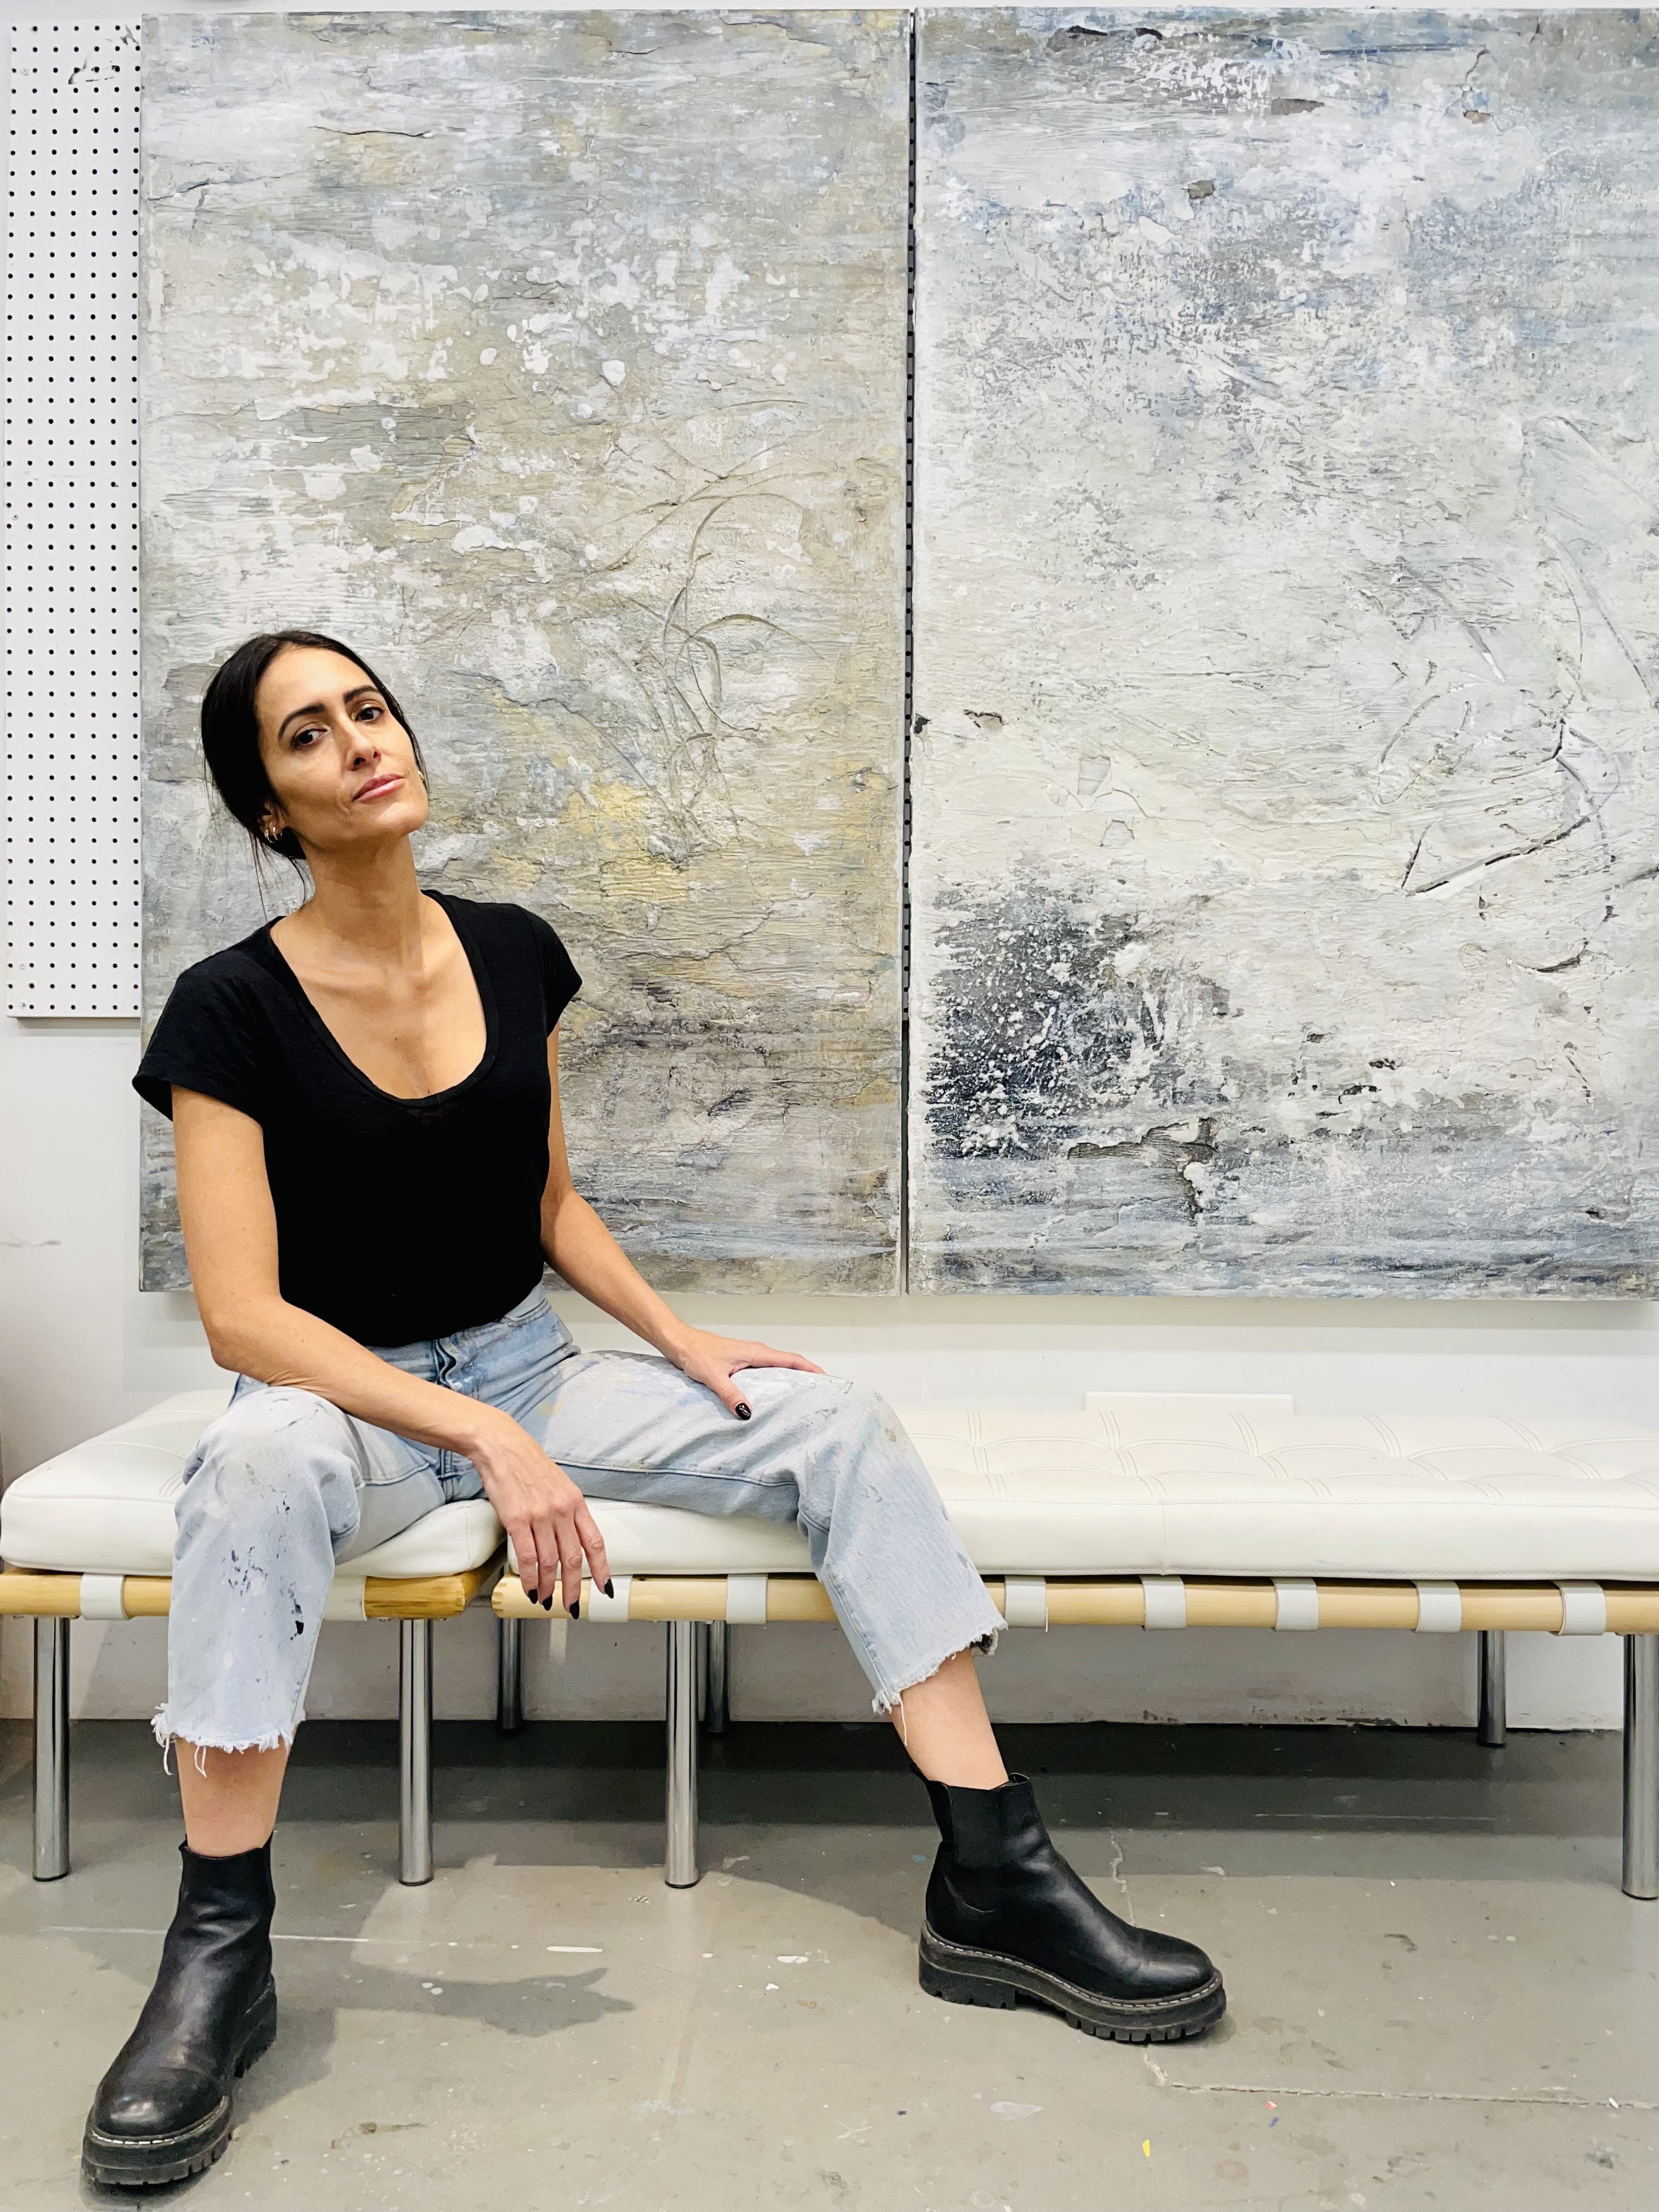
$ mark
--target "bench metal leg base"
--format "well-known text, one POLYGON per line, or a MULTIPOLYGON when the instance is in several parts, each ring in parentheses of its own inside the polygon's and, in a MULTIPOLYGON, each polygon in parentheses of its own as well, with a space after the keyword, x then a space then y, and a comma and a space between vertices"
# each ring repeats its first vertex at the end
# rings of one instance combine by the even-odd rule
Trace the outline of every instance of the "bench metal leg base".
POLYGON ((1484 1747, 1502 1747, 1507 1741, 1506 1658, 1505 1631, 1478 1631, 1478 1663, 1479 1696, 1477 1741, 1484 1747))
POLYGON ((35 1658, 33 1874, 39 1881, 64 1877, 69 1871, 70 1801, 70 1620, 42 1617, 34 1621, 35 1658))
POLYGON ((1646 1633, 1625 1637, 1623 1889, 1631 1897, 1649 1900, 1659 1899, 1659 1635, 1646 1633))
POLYGON ((724 1736, 729 1726, 729 1628, 725 1621, 708 1623, 704 1657, 705 1671, 703 1707, 703 1726, 710 1736, 724 1736))
POLYGON ((399 1706, 399 1880, 407 1886, 430 1882, 433 1875, 431 1756, 432 1684, 432 1622, 426 1620, 400 1621, 399 1706))
POLYGON ((522 1622, 516 1619, 499 1619, 497 1622, 498 1657, 497 1729, 503 1734, 517 1734, 523 1725, 522 1671, 522 1622))
POLYGON ((696 1622, 673 1621, 665 1624, 666 1816, 665 1881, 668 1886, 680 1887, 693 1886, 699 1879, 697 1821, 697 1679, 696 1622))

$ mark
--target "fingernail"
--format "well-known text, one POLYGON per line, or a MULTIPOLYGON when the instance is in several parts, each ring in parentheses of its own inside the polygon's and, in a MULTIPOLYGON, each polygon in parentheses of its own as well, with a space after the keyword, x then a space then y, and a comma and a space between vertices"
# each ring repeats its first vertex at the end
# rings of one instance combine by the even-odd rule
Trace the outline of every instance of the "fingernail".
POLYGON ((751 1409, 746 1402, 739 1401, 734 1409, 738 1419, 746 1420, 751 1418, 751 1409))
POLYGON ((553 1601, 550 1595, 539 1601, 544 1609, 550 1609, 553 1601))
POLYGON ((571 1618, 580 1618, 580 1599, 569 1605, 568 1609, 571 1618))
POLYGON ((612 1580, 608 1578, 603 1586, 605 1595, 609 1599, 614 1598, 614 1584, 612 1580))

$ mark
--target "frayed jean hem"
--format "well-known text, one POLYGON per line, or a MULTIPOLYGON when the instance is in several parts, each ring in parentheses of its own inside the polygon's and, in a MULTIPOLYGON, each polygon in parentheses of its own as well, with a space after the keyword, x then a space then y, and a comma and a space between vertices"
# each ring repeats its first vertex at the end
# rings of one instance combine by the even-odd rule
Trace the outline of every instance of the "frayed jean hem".
POLYGON ((209 1729, 199 1730, 176 1725, 167 1707, 158 1709, 151 1722, 152 1730, 163 1752, 165 1767, 166 1755, 175 1740, 188 1743, 197 1752, 198 1771, 205 1771, 201 1754, 211 1750, 231 1753, 247 1752, 262 1753, 292 1747, 301 1716, 287 1729, 272 1729, 250 1737, 234 1739, 209 1729))

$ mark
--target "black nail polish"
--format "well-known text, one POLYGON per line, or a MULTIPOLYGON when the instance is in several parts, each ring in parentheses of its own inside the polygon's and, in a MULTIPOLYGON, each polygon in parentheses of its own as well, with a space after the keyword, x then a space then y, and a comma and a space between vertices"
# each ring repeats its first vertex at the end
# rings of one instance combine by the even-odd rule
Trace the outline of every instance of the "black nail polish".
POLYGON ((573 1619, 580 1618, 580 1607, 579 1600, 570 1604, 568 1609, 570 1615, 573 1619))
POLYGON ((540 1601, 544 1609, 550 1609, 553 1602, 552 1597, 550 1595, 540 1601))
POLYGON ((608 1578, 603 1586, 604 1593, 608 1600, 614 1598, 614 1583, 612 1580, 608 1578))
POLYGON ((747 1420, 751 1418, 751 1409, 746 1402, 739 1401, 734 1409, 738 1419, 747 1420))

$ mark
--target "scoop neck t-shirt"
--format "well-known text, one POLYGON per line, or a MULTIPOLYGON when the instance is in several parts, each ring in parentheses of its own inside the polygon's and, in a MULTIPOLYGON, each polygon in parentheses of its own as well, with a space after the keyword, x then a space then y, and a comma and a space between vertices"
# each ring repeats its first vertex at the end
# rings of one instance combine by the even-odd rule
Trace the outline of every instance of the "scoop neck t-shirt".
POLYGON ((549 1169, 548 1132, 551 1100, 545 1041, 581 983, 566 948, 550 924, 524 907, 427 890, 450 918, 471 967, 486 1024, 483 1057, 459 1083, 422 1097, 401 1098, 380 1088, 349 1058, 270 937, 270 923, 179 973, 132 1079, 143 1098, 171 1118, 173 1083, 220 1099, 259 1121, 276 1222, 281 1296, 368 1346, 391 1346, 441 1337, 500 1317, 541 1281, 540 1205, 549 1169))

